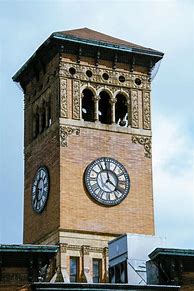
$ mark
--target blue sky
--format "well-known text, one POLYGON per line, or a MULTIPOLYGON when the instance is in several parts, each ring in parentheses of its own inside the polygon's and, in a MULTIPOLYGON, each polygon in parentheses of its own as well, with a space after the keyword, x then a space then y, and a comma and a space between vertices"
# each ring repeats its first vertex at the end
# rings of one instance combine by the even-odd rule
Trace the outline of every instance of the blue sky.
POLYGON ((32 1, 0 0, 0 65, 1 69, 0 84, 0 184, 0 243, 22 243, 23 211, 23 94, 11 78, 14 74, 52 32, 77 28, 86 27, 123 39, 164 52, 164 56, 159 71, 152 84, 152 115, 153 137, 153 173, 156 234, 167 238, 168 244, 173 247, 194 248, 194 184, 193 151, 194 129, 193 125, 194 99, 194 2, 190 0, 168 0, 104 1, 50 1, 36 0, 32 1))

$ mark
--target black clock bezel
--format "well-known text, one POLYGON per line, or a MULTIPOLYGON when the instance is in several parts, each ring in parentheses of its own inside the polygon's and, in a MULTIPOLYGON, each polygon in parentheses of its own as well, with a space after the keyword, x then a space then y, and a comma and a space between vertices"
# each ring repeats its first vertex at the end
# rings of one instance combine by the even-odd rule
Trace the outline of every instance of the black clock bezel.
POLYGON ((50 177, 48 168, 44 165, 43 165, 39 167, 36 172, 34 176, 32 181, 31 194, 31 203, 33 211, 39 214, 42 213, 46 206, 48 200, 50 189, 50 177), (35 208, 34 209, 33 200, 33 189, 34 183, 38 174, 42 169, 46 174, 48 182, 48 188, 47 192, 46 199, 42 207, 38 210, 35 208))
MULTIPOLYGON (((119 204, 127 197, 130 190, 130 178, 128 173, 125 167, 119 162, 113 158, 109 157, 100 157, 90 163, 86 168, 84 174, 84 184, 87 191, 92 199, 100 204, 104 206, 114 206, 119 204), (117 165, 122 171, 125 177, 126 183, 126 187, 121 197, 116 199, 117 200, 106 200, 101 198, 97 195, 95 193, 90 184, 90 173, 95 165, 96 165, 101 162, 102 162, 106 161, 104 160, 109 161, 117 165)), ((114 175, 116 175, 114 171, 113 170, 114 175)))

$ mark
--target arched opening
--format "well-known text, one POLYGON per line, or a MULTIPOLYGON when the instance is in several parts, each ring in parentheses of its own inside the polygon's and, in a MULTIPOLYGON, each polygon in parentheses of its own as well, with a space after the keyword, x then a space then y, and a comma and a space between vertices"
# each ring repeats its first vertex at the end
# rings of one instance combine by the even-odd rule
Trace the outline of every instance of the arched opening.
POLYGON ((46 126, 46 113, 45 104, 43 104, 42 112, 41 123, 42 123, 41 126, 41 131, 43 132, 45 130, 46 126))
POLYGON ((115 122, 119 125, 125 127, 129 126, 128 125, 128 107, 126 101, 126 97, 121 94, 119 94, 116 96, 115 113, 115 122))
POLYGON ((38 137, 37 136, 39 133, 39 116, 38 109, 37 111, 34 118, 35 118, 35 130, 34 137, 38 137))
POLYGON ((51 112, 50 101, 48 101, 45 105, 45 112, 46 116, 45 121, 46 119, 45 124, 46 122, 45 126, 47 129, 50 125, 51 127, 51 112))
POLYGON ((100 95, 99 106, 99 121, 104 124, 111 124, 111 109, 110 98, 109 94, 105 91, 103 91, 98 95, 100 95))
POLYGON ((84 89, 83 91, 82 106, 82 118, 84 121, 88 121, 93 122, 94 120, 94 103, 93 96, 94 96, 92 91, 88 89, 84 89))

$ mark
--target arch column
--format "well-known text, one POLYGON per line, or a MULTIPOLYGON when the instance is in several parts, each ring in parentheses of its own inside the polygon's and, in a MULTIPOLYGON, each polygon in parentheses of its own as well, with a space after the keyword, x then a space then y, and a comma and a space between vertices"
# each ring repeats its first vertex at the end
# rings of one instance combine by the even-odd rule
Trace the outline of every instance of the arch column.
POLYGON ((84 102, 82 102, 84 97, 84 93, 82 92, 80 95, 80 120, 84 121, 83 117, 82 116, 83 112, 82 114, 83 103, 84 102))
POLYGON ((49 104, 47 101, 45 108, 45 119, 46 117, 45 124, 46 128, 50 127, 49 126, 49 104))
POLYGON ((43 132, 42 131, 42 112, 40 109, 38 113, 39 115, 39 133, 43 132))
POLYGON ((130 126, 131 128, 132 120, 131 122, 132 116, 131 101, 131 99, 129 99, 129 101, 128 99, 126 103, 127 107, 128 119, 128 126, 130 126))
POLYGON ((33 138, 37 137, 36 136, 36 115, 34 112, 33 117, 33 138))
POLYGON ((114 124, 115 124, 115 108, 116 98, 112 98, 111 100, 110 98, 111 110, 111 123, 114 124))
POLYGON ((101 96, 98 95, 94 96, 93 101, 94 99, 94 121, 99 121, 99 113, 98 115, 99 109, 99 103, 100 97, 101 96))

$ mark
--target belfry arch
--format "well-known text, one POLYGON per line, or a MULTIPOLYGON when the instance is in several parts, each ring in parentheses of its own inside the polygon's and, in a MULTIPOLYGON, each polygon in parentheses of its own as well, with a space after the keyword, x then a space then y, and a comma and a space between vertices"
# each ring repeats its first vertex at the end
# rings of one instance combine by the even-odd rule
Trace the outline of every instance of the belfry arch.
POLYGON ((91 89, 89 89, 87 88, 83 90, 82 95, 82 99, 81 114, 82 118, 84 121, 88 121, 93 122, 94 120, 94 95, 91 89))
POLYGON ((110 124, 112 123, 111 112, 111 102, 110 95, 105 91, 101 91, 99 95, 100 96, 99 103, 99 112, 98 110, 99 117, 99 121, 102 123, 106 124, 110 124))
POLYGON ((119 94, 116 95, 115 100, 116 98, 115 109, 115 121, 118 125, 126 127, 128 126, 128 104, 125 96, 124 95, 119 93, 119 94))

